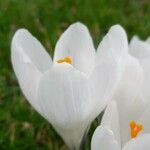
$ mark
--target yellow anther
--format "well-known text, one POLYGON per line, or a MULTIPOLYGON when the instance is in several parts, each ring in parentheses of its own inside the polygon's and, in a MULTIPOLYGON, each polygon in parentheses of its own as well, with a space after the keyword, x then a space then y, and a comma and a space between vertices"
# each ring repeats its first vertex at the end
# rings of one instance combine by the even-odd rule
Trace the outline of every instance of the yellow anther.
POLYGON ((131 138, 136 138, 139 133, 139 132, 143 130, 143 126, 140 124, 135 123, 137 122, 132 121, 130 122, 131 134, 131 138))
POLYGON ((72 58, 70 57, 65 57, 62 59, 57 60, 57 63, 62 63, 66 62, 67 63, 72 64, 72 58))
POLYGON ((133 121, 131 121, 130 124, 130 128, 133 129, 136 127, 136 123, 133 121))

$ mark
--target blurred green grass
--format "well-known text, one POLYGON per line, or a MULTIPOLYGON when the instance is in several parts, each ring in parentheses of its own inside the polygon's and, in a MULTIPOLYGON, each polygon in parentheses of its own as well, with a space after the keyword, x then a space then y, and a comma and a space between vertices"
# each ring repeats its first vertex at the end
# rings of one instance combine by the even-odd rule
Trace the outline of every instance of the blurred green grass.
MULTIPOLYGON (((80 21, 87 25, 92 35, 96 46, 109 29, 111 25, 120 23, 125 28, 128 34, 129 38, 136 34, 140 36, 143 39, 150 35, 150 0, 78 0, 74 1, 70 0, 6 0, 0 0, 0 150, 33 150, 56 150, 63 149, 64 144, 60 137, 56 133, 48 122, 45 120, 37 113, 33 109, 26 101, 21 92, 12 69, 10 58, 10 45, 12 37, 15 31, 20 28, 26 28, 39 39, 51 55, 53 55, 53 51, 57 40, 61 33, 73 22, 80 21)), ((84 149, 88 149, 90 142, 90 137, 86 143, 84 149)), ((93 130, 96 126, 96 122, 89 134, 91 138, 93 130)))

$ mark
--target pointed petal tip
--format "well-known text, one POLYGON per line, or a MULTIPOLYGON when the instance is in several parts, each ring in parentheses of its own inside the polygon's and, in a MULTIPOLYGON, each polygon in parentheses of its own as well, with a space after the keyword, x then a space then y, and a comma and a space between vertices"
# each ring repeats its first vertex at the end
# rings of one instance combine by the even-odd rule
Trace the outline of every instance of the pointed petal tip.
POLYGON ((134 34, 133 39, 136 39, 140 40, 140 39, 138 35, 135 35, 134 34))
POLYGON ((108 135, 113 136, 114 136, 113 131, 112 130, 105 127, 101 125, 100 125, 96 128, 95 132, 103 132, 103 133, 107 132, 108 135))
POLYGON ((51 58, 48 53, 38 39, 31 34, 27 29, 23 28, 21 28, 16 31, 12 39, 11 44, 11 55, 15 54, 13 53, 18 53, 18 54, 23 61, 26 62, 31 62, 36 66, 38 66, 38 69, 42 72, 46 71, 49 67, 50 65, 51 67, 52 62, 51 58))
POLYGON ((130 47, 134 46, 138 46, 139 47, 143 46, 147 49, 149 49, 149 45, 148 42, 146 42, 140 39, 139 36, 135 35, 136 36, 133 36, 130 42, 130 47))
POLYGON ((14 37, 17 37, 23 34, 29 33, 29 31, 28 30, 24 28, 21 28, 19 29, 15 32, 14 37))
POLYGON ((116 24, 111 27, 111 28, 116 29, 120 29, 123 30, 121 29, 125 30, 124 29, 120 24, 116 24))
POLYGON ((17 30, 16 33, 23 33, 30 32, 28 30, 24 28, 21 28, 17 30))
POLYGON ((131 44, 135 42, 140 41, 140 39, 138 35, 135 35, 131 38, 130 43, 131 44))
POLYGON ((20 38, 21 40, 23 36, 24 38, 25 33, 26 35, 30 32, 29 31, 23 28, 19 29, 15 32, 13 38, 12 36, 11 47, 11 60, 13 64, 14 59, 17 59, 13 57, 15 56, 13 56, 15 52, 16 53, 17 51, 17 54, 19 50, 20 51, 22 56, 22 60, 25 62, 31 62, 31 61, 27 55, 22 51, 21 51, 17 48, 19 44, 20 38))
POLYGON ((108 33, 112 35, 113 37, 118 39, 118 43, 120 41, 122 44, 127 54, 128 50, 128 39, 127 34, 125 30, 121 25, 117 24, 118 25, 113 25, 110 29, 108 33))
POLYGON ((82 23, 78 21, 70 25, 71 28, 79 28, 77 29, 83 28, 81 29, 86 28, 87 29, 86 25, 85 25, 82 23))
POLYGON ((12 39, 12 41, 11 45, 16 42, 17 42, 18 39, 20 39, 25 35, 31 34, 30 33, 27 29, 23 28, 19 29, 15 32, 15 33, 12 39))
POLYGON ((124 28, 119 24, 115 24, 117 25, 113 25, 110 29, 110 32, 118 32, 122 34, 125 34, 126 37, 126 32, 124 28))

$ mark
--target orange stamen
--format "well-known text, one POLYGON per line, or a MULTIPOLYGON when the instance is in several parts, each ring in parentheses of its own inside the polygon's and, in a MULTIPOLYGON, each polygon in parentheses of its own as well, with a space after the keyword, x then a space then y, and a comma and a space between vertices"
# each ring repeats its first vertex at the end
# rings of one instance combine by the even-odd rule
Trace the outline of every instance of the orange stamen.
POLYGON ((56 62, 58 63, 62 63, 66 62, 67 63, 72 64, 72 58, 70 57, 66 57, 62 59, 60 59, 56 62))
POLYGON ((131 134, 131 138, 136 138, 139 133, 139 132, 143 130, 143 126, 140 124, 136 124, 136 122, 132 121, 130 122, 131 134))

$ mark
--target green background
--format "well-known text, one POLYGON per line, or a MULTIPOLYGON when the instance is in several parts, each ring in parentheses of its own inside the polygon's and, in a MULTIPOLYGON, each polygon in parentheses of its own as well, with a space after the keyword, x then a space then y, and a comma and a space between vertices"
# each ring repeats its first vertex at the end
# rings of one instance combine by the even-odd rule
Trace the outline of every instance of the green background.
MULTIPOLYGON (((135 34, 139 35, 143 40, 150 35, 150 0, 76 0, 12 0, 0 0, 0 150, 33 150, 52 150, 65 149, 64 143, 56 133, 48 122, 41 117, 27 102, 21 92, 12 68, 10 60, 10 45, 12 37, 16 30, 20 28, 26 28, 41 41, 51 55, 53 55, 53 51, 58 38, 65 29, 73 22, 79 21, 87 25, 93 38, 95 45, 96 46, 111 26, 118 23, 122 25, 127 32, 129 39, 135 34)), ((95 122, 90 131, 89 136, 83 149, 89 149, 90 145, 90 138, 97 123, 95 122)))

